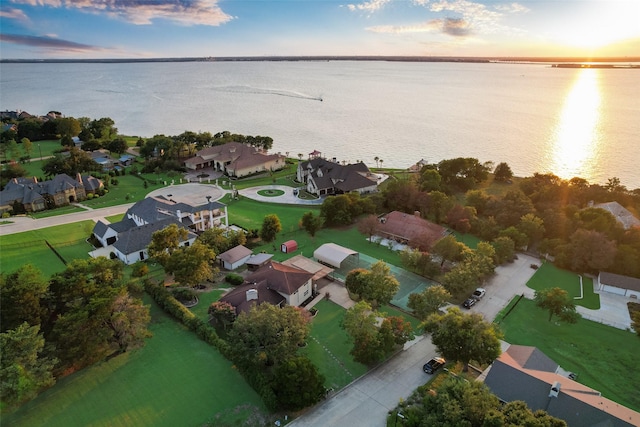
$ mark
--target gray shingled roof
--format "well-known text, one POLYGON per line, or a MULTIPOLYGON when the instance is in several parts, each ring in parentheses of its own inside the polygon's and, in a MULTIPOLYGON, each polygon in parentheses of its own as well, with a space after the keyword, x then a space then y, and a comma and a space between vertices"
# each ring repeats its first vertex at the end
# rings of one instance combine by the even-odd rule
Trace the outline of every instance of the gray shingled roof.
POLYGON ((599 279, 600 277, 600 284, 607 285, 629 290, 640 291, 640 279, 636 278, 612 273, 604 272, 600 272, 599 279))
POLYGON ((220 301, 226 302, 232 305, 236 310, 236 314, 238 315, 243 312, 248 312, 252 306, 264 303, 269 303, 273 305, 281 305, 287 300, 276 291, 271 289, 267 281, 263 281, 253 284, 242 284, 220 298, 220 301), (251 289, 257 290, 258 299, 247 301, 246 292, 251 289))
POLYGON ((507 352, 510 356, 524 368, 554 373, 557 372, 559 365, 537 348, 532 346, 510 345, 507 352))
POLYGON ((98 220, 94 226, 92 233, 97 236, 103 237, 105 234, 109 228, 108 224, 107 224, 101 220, 98 220))
POLYGON ((551 385, 529 374, 500 361, 495 360, 485 380, 485 384, 502 400, 508 402, 519 400, 523 400, 532 411, 541 409, 553 416, 565 420, 570 427, 594 427, 598 426, 625 427, 633 427, 633 425, 621 420, 562 391, 563 387, 567 388, 571 386, 572 381, 568 379, 560 387, 560 392, 557 397, 549 397, 551 385))
MULTIPOLYGON (((118 239, 113 246, 122 253, 129 254, 145 249, 151 241, 153 233, 162 229, 172 224, 176 224, 180 227, 186 229, 186 227, 176 219, 172 217, 167 218, 151 224, 147 224, 133 228, 118 235, 118 239)), ((196 237, 195 233, 189 232, 187 239, 196 237)))

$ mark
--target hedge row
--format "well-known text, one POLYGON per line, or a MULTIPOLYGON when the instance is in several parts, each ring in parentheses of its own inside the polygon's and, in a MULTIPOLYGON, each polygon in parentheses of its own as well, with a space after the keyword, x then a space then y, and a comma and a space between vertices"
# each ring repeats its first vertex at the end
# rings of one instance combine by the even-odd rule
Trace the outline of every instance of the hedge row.
MULTIPOLYGON (((204 321, 199 318, 181 303, 163 286, 155 284, 150 280, 146 280, 144 284, 145 290, 164 311, 172 316, 179 321, 198 336, 202 340, 215 347, 224 357, 233 362, 233 356, 229 344, 218 336, 214 328, 204 321)), ((277 398, 272 388, 269 383, 268 377, 262 372, 254 369, 244 369, 238 364, 236 364, 247 382, 261 397, 265 405, 268 409, 274 411, 277 407, 277 398)))
POLYGON ((226 358, 230 359, 230 349, 228 344, 218 336, 214 328, 209 325, 204 321, 196 316, 173 296, 165 287, 155 284, 151 281, 147 280, 144 285, 146 291, 163 310, 174 317, 204 341, 218 349, 226 358))

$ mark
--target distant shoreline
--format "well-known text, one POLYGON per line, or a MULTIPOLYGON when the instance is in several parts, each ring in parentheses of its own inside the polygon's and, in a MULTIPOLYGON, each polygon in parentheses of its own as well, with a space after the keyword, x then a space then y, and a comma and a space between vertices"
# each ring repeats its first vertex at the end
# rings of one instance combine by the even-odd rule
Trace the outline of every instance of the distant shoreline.
MULTIPOLYGON (((237 57, 198 57, 176 58, 134 58, 120 59, 116 58, 94 59, 0 59, 0 63, 150 63, 173 62, 234 62, 301 61, 374 61, 403 62, 444 62, 467 63, 503 63, 507 64, 530 63, 540 63, 553 64, 559 68, 581 67, 581 63, 627 63, 640 62, 640 57, 609 57, 593 58, 571 57, 447 57, 425 56, 239 56, 237 57)), ((639 68, 637 64, 617 68, 639 68)), ((610 66, 602 68, 614 68, 610 66)))

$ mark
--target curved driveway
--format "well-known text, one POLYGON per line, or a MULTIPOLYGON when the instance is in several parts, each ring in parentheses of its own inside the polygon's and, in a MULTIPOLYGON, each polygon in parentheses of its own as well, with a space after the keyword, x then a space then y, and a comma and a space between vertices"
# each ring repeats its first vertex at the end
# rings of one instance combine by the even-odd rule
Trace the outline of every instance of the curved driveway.
POLYGON ((300 198, 296 195, 294 193, 295 188, 287 186, 277 185, 269 185, 265 186, 258 186, 245 189, 239 190, 239 194, 245 197, 264 202, 287 204, 320 205, 324 201, 321 198, 310 200, 300 198), (263 196, 257 193, 263 190, 279 190, 284 191, 284 194, 277 196, 263 196))

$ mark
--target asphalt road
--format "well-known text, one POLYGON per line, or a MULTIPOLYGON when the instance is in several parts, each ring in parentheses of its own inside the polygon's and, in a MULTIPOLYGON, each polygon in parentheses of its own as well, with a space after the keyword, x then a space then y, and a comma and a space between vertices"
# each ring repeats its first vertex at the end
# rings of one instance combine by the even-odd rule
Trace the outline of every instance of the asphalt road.
MULTIPOLYGON (((422 365, 437 354, 429 336, 422 336, 419 340, 380 366, 369 372, 326 400, 317 405, 288 425, 295 427, 360 426, 374 427, 385 427, 388 412, 397 406, 400 400, 408 398, 415 389, 428 381, 429 376, 422 371, 422 365)), ((499 311, 516 295, 531 291, 526 287, 526 283, 535 271, 529 264, 541 262, 535 258, 519 254, 519 258, 514 263, 498 267, 495 275, 485 286, 487 293, 484 298, 468 311, 482 313, 487 320, 493 320, 499 311)))

